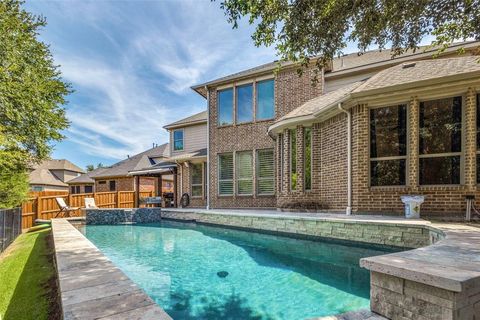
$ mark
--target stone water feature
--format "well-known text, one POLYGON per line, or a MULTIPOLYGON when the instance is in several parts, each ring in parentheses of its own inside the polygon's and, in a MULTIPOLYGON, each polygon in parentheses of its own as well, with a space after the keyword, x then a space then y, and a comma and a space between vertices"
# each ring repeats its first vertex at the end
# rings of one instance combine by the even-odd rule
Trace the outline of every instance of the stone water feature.
POLYGON ((97 225, 127 224, 130 223, 146 223, 159 222, 161 219, 161 208, 154 207, 156 208, 109 208, 89 209, 85 209, 86 224, 97 225))

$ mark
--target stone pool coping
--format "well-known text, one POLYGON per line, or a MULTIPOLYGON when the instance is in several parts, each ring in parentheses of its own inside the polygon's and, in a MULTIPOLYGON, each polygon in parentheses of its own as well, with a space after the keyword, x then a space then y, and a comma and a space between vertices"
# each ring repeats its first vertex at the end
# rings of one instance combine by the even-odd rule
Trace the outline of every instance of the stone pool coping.
POLYGON ((79 231, 66 219, 52 219, 52 231, 55 249, 55 256, 61 300, 63 319, 150 319, 171 320, 172 318, 105 256, 79 231))

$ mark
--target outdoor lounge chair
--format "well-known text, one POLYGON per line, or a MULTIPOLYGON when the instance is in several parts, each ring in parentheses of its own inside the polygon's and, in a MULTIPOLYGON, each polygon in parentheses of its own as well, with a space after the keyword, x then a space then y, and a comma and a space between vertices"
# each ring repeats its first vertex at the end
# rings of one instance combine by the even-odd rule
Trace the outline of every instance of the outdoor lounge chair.
POLYGON ((88 209, 98 209, 97 205, 96 207, 95 199, 93 198, 86 198, 84 199, 85 203, 85 208, 88 209))
POLYGON ((76 211, 77 210, 81 208, 77 207, 71 207, 66 204, 64 198, 60 197, 55 198, 55 199, 57 203, 60 208, 60 211, 55 215, 55 219, 60 213, 63 213, 63 217, 70 217, 70 212, 76 211))

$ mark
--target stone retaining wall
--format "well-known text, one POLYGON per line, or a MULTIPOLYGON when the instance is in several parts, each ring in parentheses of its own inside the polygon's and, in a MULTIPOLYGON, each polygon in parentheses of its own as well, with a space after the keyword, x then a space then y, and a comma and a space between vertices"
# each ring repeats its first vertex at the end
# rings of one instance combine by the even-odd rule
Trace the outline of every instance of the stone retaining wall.
POLYGON ((104 224, 109 225, 127 223, 148 223, 157 222, 161 220, 161 208, 147 208, 125 209, 120 208, 110 209, 101 209, 85 209, 86 224, 104 224))
POLYGON ((329 238, 380 245, 393 246, 403 248, 416 248, 429 245, 442 237, 441 233, 421 225, 410 224, 406 226, 399 223, 365 221, 341 219, 293 218, 279 216, 255 215, 240 215, 196 212, 186 212, 170 211, 163 209, 162 214, 163 218, 182 220, 188 220, 217 225, 251 229, 256 230, 274 232, 281 234, 291 234, 299 236, 309 236, 321 238, 329 238))

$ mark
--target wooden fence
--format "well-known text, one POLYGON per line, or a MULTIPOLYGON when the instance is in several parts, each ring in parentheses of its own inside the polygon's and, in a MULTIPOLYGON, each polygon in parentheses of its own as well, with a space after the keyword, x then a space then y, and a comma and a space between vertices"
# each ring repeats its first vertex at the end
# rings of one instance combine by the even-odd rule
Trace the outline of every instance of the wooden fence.
MULTIPOLYGON (((41 195, 31 194, 31 196, 26 202, 22 204, 22 228, 24 229, 32 227, 36 219, 43 219, 47 220, 56 216, 60 209, 55 199, 58 197, 63 197, 68 205, 72 207, 77 207, 84 208, 84 198, 94 198, 97 206, 101 208, 133 208, 135 205, 135 191, 119 191, 115 192, 103 192, 80 194, 61 193, 56 195, 41 195)), ((140 192, 139 197, 141 198, 154 196, 154 191, 149 191, 147 192, 140 192)), ((71 214, 79 216, 82 214, 82 210, 77 210, 71 214)))

